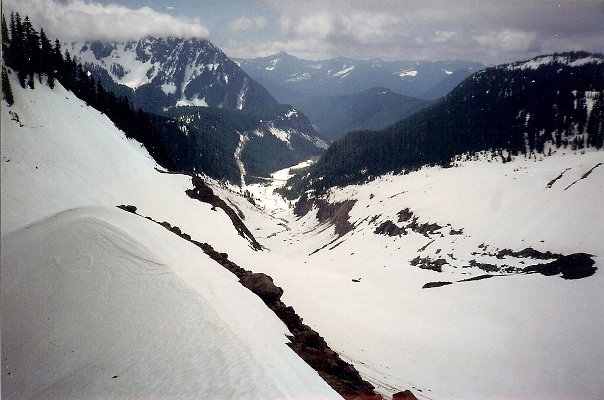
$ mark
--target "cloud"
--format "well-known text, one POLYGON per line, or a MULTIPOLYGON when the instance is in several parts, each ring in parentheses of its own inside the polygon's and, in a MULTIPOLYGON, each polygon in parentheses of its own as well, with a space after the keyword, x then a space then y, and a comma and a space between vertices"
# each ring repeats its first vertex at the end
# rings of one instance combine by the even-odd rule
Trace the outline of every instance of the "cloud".
POLYGON ((431 39, 432 42, 437 43, 446 43, 456 35, 456 32, 452 31, 447 31, 437 30, 434 34, 434 35, 431 39))
POLYGON ((127 40, 149 35, 208 37, 209 31, 196 15, 200 15, 212 28, 210 39, 232 57, 256 57, 286 51, 300 57, 315 59, 340 56, 365 59, 380 58, 385 60, 418 59, 463 59, 495 63, 524 59, 540 54, 571 50, 604 51, 604 26, 601 22, 604 15, 604 1, 600 0, 449 0, 306 0, 302 1, 264 0, 183 0, 179 2, 153 2, 141 0, 3 0, 4 12, 14 9, 24 15, 28 14, 36 26, 44 27, 49 36, 69 40, 103 39, 108 40, 127 40), (156 4, 157 11, 147 7, 131 8, 108 2, 118 1, 130 4, 156 4), (178 5, 177 10, 165 6, 178 5))
POLYGON ((490 31, 482 34, 478 34, 473 36, 477 43, 487 51, 491 52, 495 51, 508 52, 522 51, 530 49, 532 47, 537 36, 537 32, 528 32, 511 29, 501 29, 496 31, 490 31))
POLYGON ((604 15, 604 1, 592 0, 455 0, 379 0, 306 0, 302 2, 271 0, 253 0, 258 9, 271 10, 271 15, 267 14, 267 31, 274 27, 273 37, 246 37, 232 36, 220 38, 227 54, 238 56, 264 56, 270 49, 289 52, 297 48, 295 55, 302 57, 312 54, 317 58, 340 56, 357 58, 408 59, 468 59, 490 63, 496 63, 528 58, 548 52, 576 50, 603 51, 604 26, 601 22, 604 15))
POLYGON ((28 15, 35 26, 43 28, 50 37, 56 37, 62 40, 74 41, 95 40, 109 40, 116 41, 136 39, 150 35, 163 36, 208 37, 209 31, 198 18, 178 17, 155 11, 149 7, 134 9, 119 4, 108 4, 79 0, 70 0, 64 3, 54 0, 3 0, 4 13, 14 11, 19 13, 23 16, 28 15))
POLYGON ((253 17, 249 18, 241 17, 228 23, 230 29, 235 32, 247 32, 253 29, 262 29, 266 27, 266 19, 263 17, 253 17))

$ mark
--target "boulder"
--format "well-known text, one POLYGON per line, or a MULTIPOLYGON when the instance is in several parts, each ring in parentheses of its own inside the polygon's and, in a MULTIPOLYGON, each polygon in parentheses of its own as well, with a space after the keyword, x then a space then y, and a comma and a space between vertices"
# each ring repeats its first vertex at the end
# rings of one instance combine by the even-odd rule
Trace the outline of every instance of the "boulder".
POLYGON ((279 299, 283 293, 283 289, 275 285, 271 277, 263 273, 252 273, 252 274, 240 277, 241 284, 256 294, 266 303, 270 303, 279 299))
POLYGON ((410 390, 404 390, 406 391, 399 392, 394 394, 392 398, 394 400, 417 400, 417 399, 410 390))

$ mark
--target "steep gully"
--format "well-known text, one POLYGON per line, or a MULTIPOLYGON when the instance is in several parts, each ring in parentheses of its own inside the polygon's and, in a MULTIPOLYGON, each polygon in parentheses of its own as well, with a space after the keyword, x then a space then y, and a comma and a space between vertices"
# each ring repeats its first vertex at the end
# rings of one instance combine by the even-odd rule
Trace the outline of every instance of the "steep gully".
MULTIPOLYGON (((132 205, 119 205, 118 208, 140 216, 158 224, 185 240, 189 241, 201 249, 211 258, 239 278, 240 283, 261 298, 266 305, 284 322, 291 334, 289 347, 320 375, 333 389, 346 399, 363 400, 378 400, 383 398, 374 391, 373 385, 363 379, 354 366, 346 362, 328 346, 323 337, 304 323, 302 319, 291 306, 284 304, 280 299, 283 293, 283 289, 275 285, 271 277, 262 273, 254 273, 239 266, 227 258, 228 254, 217 251, 210 244, 197 241, 179 228, 165 221, 159 222, 148 216, 143 216, 137 213, 137 208, 132 205)), ((231 219, 239 234, 250 242, 250 246, 256 250, 262 250, 261 245, 256 241, 235 212, 206 185, 201 178, 192 175, 192 181, 194 188, 187 191, 189 196, 203 202, 211 204, 224 210, 231 219)), ((412 399, 416 398, 408 390, 400 393, 410 397, 404 397, 412 399)))

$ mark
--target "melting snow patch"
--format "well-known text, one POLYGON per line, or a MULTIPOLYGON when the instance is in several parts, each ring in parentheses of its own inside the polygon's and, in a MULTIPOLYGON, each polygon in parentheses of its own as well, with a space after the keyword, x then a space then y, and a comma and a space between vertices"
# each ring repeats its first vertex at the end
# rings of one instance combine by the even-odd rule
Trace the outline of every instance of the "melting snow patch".
POLYGON ((174 82, 168 82, 170 83, 165 83, 161 85, 161 88, 163 92, 167 95, 176 93, 177 88, 174 82))
POLYGON ((205 97, 201 99, 195 97, 191 99, 189 99, 183 98, 177 101, 176 106, 200 106, 207 107, 208 103, 206 102, 205 97))
POLYGON ((290 137, 290 133, 286 131, 277 128, 271 123, 268 128, 270 133, 282 141, 288 144, 288 145, 291 149, 290 137))
POLYGON ((347 76, 355 69, 355 66, 351 66, 346 68, 332 75, 335 77, 345 78, 347 76))
POLYGON ((397 74, 402 78, 409 76, 413 77, 417 76, 418 71, 416 70, 403 70, 405 71, 401 71, 397 74))
POLYGON ((299 81, 306 80, 310 79, 310 74, 306 72, 305 72, 301 74, 295 74, 291 76, 292 77, 285 80, 288 82, 295 82, 299 81))

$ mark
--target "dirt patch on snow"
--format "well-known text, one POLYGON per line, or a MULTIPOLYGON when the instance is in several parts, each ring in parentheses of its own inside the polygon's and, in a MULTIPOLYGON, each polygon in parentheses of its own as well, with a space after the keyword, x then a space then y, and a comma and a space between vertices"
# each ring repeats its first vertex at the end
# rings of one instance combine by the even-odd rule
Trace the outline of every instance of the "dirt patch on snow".
POLYGON ((326 223, 333 224, 335 228, 335 232, 339 237, 343 236, 354 229, 353 224, 349 222, 350 217, 349 213, 356 203, 356 200, 346 200, 342 202, 330 203, 323 199, 311 198, 304 196, 296 203, 294 210, 294 214, 299 218, 303 217, 315 207, 317 210, 317 218, 320 223, 326 223))

